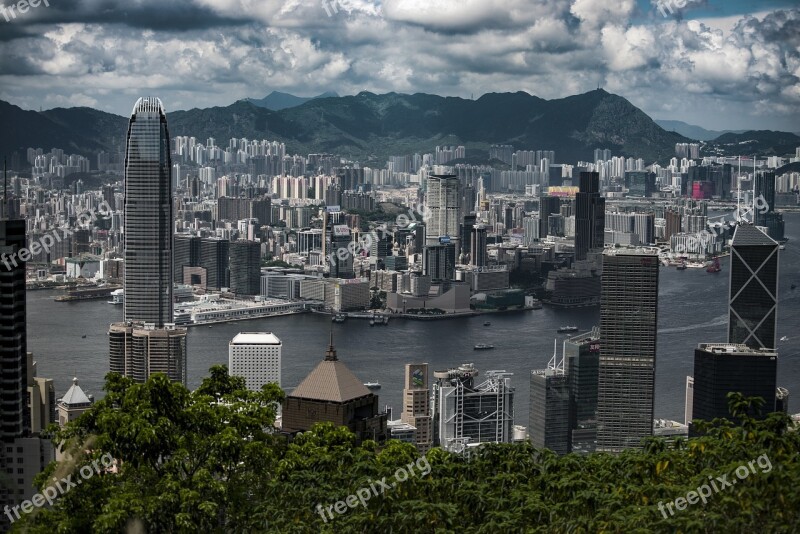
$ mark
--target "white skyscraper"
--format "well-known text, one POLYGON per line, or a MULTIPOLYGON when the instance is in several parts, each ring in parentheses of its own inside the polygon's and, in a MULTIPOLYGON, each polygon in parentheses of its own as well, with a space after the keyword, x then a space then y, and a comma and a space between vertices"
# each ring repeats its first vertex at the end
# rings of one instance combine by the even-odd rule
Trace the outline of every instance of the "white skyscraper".
POLYGON ((281 384, 281 364, 282 342, 277 336, 269 332, 242 332, 235 336, 229 344, 229 375, 234 376, 245 377, 247 389, 259 392, 262 386, 271 383, 281 384))

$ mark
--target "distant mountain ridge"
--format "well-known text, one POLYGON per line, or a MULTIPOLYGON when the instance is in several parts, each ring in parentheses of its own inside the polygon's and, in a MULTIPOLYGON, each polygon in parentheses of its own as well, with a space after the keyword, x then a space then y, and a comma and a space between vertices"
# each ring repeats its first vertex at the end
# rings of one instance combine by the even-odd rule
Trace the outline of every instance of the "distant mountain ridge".
POLYGON ((657 124, 668 131, 674 131, 693 140, 708 141, 715 139, 720 136, 727 133, 742 133, 746 130, 724 130, 722 131, 710 130, 678 120, 673 120, 653 119, 657 124))
MULTIPOLYGON (((487 159, 490 144, 512 144, 515 149, 555 150, 557 162, 591 161, 595 148, 609 148, 614 155, 643 158, 647 164, 666 161, 673 156, 675 143, 691 141, 688 137, 664 129, 624 98, 599 89, 591 92, 548 101, 524 92, 486 94, 476 100, 423 94, 377 94, 365 92, 350 96, 320 96, 278 111, 257 105, 251 100, 241 100, 227 106, 169 112, 168 119, 170 135, 193 135, 202 141, 211 136, 219 140, 233 137, 284 141, 290 153, 336 153, 368 164, 384 166, 387 156, 429 152, 437 145, 466 145, 468 161, 487 159)), ((28 147, 59 148, 86 155, 123 144, 128 118, 88 108, 57 108, 43 112, 27 111, 0 101, 0 153, 23 152, 28 147)), ((782 147, 789 145, 777 136, 772 140, 782 147)))
POLYGON ((304 104, 304 103, 314 99, 325 98, 335 98, 340 96, 335 91, 329 91, 313 97, 301 97, 286 93, 274 91, 262 99, 244 99, 257 106, 269 109, 275 111, 286 109, 304 104))

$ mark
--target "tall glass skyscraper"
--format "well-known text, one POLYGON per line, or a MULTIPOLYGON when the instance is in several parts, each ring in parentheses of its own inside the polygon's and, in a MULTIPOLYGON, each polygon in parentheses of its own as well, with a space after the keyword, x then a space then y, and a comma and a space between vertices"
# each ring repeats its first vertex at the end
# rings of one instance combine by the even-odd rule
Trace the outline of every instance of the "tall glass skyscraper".
POLYGON ((173 321, 172 283, 173 279, 172 248, 173 202, 171 191, 171 171, 170 144, 165 111, 159 98, 147 97, 138 99, 133 109, 129 124, 125 162, 124 205, 124 242, 125 252, 124 303, 124 321, 140 321, 160 327, 173 321))
POLYGON ((741 224, 736 227, 731 246, 731 266, 729 296, 729 343, 746 345, 752 348, 775 348, 776 344, 779 244, 754 226, 749 224, 741 224))
POLYGON ((630 448, 640 448, 642 439, 653 434, 653 423, 659 268, 657 249, 639 248, 606 249, 603 256, 600 339, 601 349, 599 362, 597 451, 618 452, 630 448))

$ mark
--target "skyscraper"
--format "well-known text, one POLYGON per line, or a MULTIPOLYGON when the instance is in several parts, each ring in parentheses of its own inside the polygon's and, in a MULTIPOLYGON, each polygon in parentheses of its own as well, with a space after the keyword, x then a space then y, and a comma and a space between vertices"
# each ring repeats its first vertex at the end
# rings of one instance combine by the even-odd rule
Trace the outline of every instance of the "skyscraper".
POLYGON ((245 378, 247 388, 254 391, 260 391, 262 386, 271 383, 281 386, 281 364, 282 342, 276 335, 270 332, 241 332, 232 339, 229 344, 229 375, 234 376, 240 376, 245 378))
POLYGON ((416 431, 415 436, 416 445, 419 451, 424 454, 431 448, 433 439, 432 418, 430 407, 430 393, 428 383, 428 363, 421 364, 405 364, 405 381, 403 393, 403 410, 401 416, 402 421, 415 427, 416 431))
POLYGON ((779 250, 778 244, 754 226, 749 224, 741 224, 736 227, 731 247, 731 257, 729 295, 729 314, 728 343, 743 344, 753 348, 776 348, 776 340, 779 250))
POLYGON ((441 236, 449 236, 458 249, 460 215, 460 181, 456 175, 430 175, 427 180, 426 203, 427 245, 437 245, 441 236))
POLYGON ((231 242, 229 247, 230 261, 230 291, 235 294, 240 295, 258 295, 260 291, 260 266, 261 254, 260 243, 252 241, 241 240, 231 242))
POLYGON ((138 98, 129 122, 125 160, 124 213, 124 254, 125 258, 124 291, 124 322, 111 325, 109 329, 109 363, 111 372, 118 372, 139 382, 144 382, 153 373, 164 373, 172 380, 186 384, 186 328, 176 328, 173 322, 173 207, 169 134, 163 105, 157 97, 138 98))
POLYGON ((472 228, 470 239, 470 265, 479 267, 483 267, 487 265, 487 231, 485 226, 481 225, 477 225, 472 228))
POLYGON ((600 355, 598 393, 598 425, 597 450, 611 452, 640 447, 642 438, 653 435, 653 423, 659 267, 657 252, 652 249, 635 248, 606 249, 603 255, 600 334, 602 350, 600 355))
POLYGON ((158 327, 173 321, 173 281, 172 248, 173 202, 171 191, 171 171, 170 144, 165 111, 159 98, 147 97, 138 99, 133 109, 129 123, 125 161, 124 212, 124 247, 125 253, 124 302, 124 320, 151 323, 158 327))
POLYGON ((564 357, 566 361, 566 370, 568 375, 570 395, 570 426, 571 430, 570 445, 570 452, 585 453, 595 452, 597 437, 597 414, 600 347, 600 331, 596 326, 592 331, 572 337, 564 342, 564 357))
POLYGON ((26 305, 26 263, 22 260, 26 250, 26 227, 24 219, 6 219, 4 210, 0 217, 0 288, 0 400, 0 439, 11 440, 26 435, 30 429, 29 413, 27 407, 27 372, 26 305))
POLYGON ((759 171, 755 173, 754 184, 754 199, 766 208, 756 208, 754 212, 754 225, 766 227, 768 231, 768 235, 773 239, 780 240, 784 239, 785 225, 782 214, 775 211, 776 180, 774 171, 759 171))
POLYGON ((575 250, 576 260, 585 260, 589 250, 602 248, 604 243, 605 215, 605 199, 599 194, 599 172, 580 172, 580 188, 575 201, 576 210, 575 215, 575 250))
POLYGON ((700 345, 695 349, 692 419, 701 419, 709 422, 716 418, 731 419, 727 396, 728 392, 740 392, 746 397, 761 397, 765 401, 759 416, 764 417, 775 410, 778 354, 772 349, 756 349, 741 344, 709 343, 700 345))
POLYGON ((570 397, 568 376, 565 369, 563 355, 560 362, 555 352, 546 369, 532 371, 530 379, 530 404, 528 432, 532 445, 538 448, 547 448, 559 454, 566 454, 570 452, 570 397))

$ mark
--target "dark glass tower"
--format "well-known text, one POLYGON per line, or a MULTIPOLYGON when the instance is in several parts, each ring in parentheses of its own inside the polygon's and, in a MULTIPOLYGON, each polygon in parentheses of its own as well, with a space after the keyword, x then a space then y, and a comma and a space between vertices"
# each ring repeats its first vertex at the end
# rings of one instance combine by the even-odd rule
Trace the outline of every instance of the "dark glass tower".
POLYGON ((171 173, 170 144, 165 111, 159 98, 139 98, 134 107, 129 124, 125 162, 124 233, 125 258, 124 303, 124 321, 138 321, 154 324, 157 328, 173 321, 173 277, 172 249, 173 205, 171 190, 171 173))
POLYGON ((618 452, 630 448, 640 448, 642 439, 653 434, 653 425, 659 267, 658 255, 650 249, 636 248, 607 249, 603 256, 600 339, 601 350, 599 362, 597 451, 618 452))
POLYGON ((776 348, 776 342, 779 245, 751 224, 740 224, 735 231, 731 247, 731 267, 729 293, 729 343, 744 344, 753 348, 776 348))
POLYGON ((778 354, 771 349, 755 349, 745 345, 708 343, 698 345, 695 351, 694 368, 694 382, 692 412, 692 420, 699 419, 709 422, 716 418, 731 419, 727 396, 728 392, 740 392, 746 397, 761 397, 765 401, 760 414, 751 414, 762 418, 775 410, 778 354))
POLYGON ((580 172, 579 191, 576 195, 575 230, 575 250, 576 260, 585 260, 589 250, 602 248, 604 243, 605 215, 605 199, 600 196, 599 189, 599 172, 580 172))
POLYGON ((251 241, 241 240, 230 243, 229 251, 230 257, 230 291, 235 294, 240 295, 258 295, 260 291, 260 243, 251 241))
POLYGON ((25 256, 26 237, 25 220, 5 218, 4 210, 0 207, 0 439, 6 441, 27 435, 30 426, 27 394, 26 327, 26 270, 25 263, 20 256, 25 256))
POLYGON ((582 453, 595 452, 597 437, 598 376, 599 370, 600 344, 600 331, 596 326, 592 331, 568 339, 564 344, 564 355, 566 362, 570 394, 570 406, 571 452, 582 453))
POLYGON ((754 218, 754 223, 758 226, 762 226, 768 228, 768 234, 772 239, 779 240, 783 240, 785 236, 785 225, 782 214, 775 211, 775 194, 776 190, 775 173, 770 171, 760 171, 756 173, 754 181, 754 197, 759 204, 755 205, 754 218))

